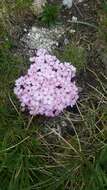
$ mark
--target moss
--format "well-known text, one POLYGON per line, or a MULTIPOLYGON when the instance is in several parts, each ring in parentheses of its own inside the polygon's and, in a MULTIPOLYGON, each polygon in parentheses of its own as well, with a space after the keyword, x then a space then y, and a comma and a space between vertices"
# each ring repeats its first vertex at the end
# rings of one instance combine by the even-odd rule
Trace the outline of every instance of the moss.
POLYGON ((23 31, 22 29, 24 28, 27 23, 31 24, 32 21, 34 17, 33 18, 33 13, 31 9, 32 1, 34 0, 15 0, 17 1, 12 1, 11 3, 8 1, 2 1, 4 2, 0 4, 0 35, 3 34, 4 30, 10 35, 11 35, 12 38, 19 37, 19 35, 21 35, 23 31))
POLYGON ((75 45, 71 44, 66 46, 65 47, 63 52, 57 51, 59 52, 56 52, 57 57, 61 59, 62 61, 66 61, 71 63, 72 64, 77 67, 78 70, 84 69, 86 65, 86 52, 84 48, 82 47, 78 47, 75 45))
POLYGON ((106 1, 102 1, 100 4, 100 8, 97 12, 97 13, 99 20, 99 27, 98 38, 102 39, 104 41, 102 42, 106 44, 107 42, 107 31, 106 33, 107 25, 107 2, 106 1))

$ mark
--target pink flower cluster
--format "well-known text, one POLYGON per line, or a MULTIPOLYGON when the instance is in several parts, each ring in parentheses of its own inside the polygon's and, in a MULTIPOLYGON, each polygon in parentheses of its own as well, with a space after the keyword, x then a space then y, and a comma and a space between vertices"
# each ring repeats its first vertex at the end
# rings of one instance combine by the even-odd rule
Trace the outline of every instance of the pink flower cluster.
POLYGON ((57 115, 61 112, 64 111, 62 110, 68 106, 74 107, 73 106, 76 102, 78 98, 78 89, 76 85, 75 84, 74 77, 75 79, 76 68, 70 64, 66 62, 65 63, 61 63, 56 57, 51 55, 44 49, 40 49, 36 51, 36 56, 29 58, 32 63, 26 75, 25 76, 21 76, 20 78, 16 80, 14 91, 21 103, 21 106, 24 111, 27 107, 27 109, 31 115, 38 115, 38 114, 52 117, 57 115))

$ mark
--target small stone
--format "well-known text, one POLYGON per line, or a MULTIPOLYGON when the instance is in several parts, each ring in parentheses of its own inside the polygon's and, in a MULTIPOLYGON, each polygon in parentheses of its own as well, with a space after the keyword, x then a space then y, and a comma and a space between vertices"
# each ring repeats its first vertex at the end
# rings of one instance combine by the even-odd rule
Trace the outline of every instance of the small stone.
POLYGON ((77 17, 73 16, 72 19, 73 22, 77 22, 77 17))
POLYGON ((70 33, 73 34, 76 32, 74 29, 69 30, 70 33))
POLYGON ((32 32, 34 32, 34 34, 37 30, 35 26, 32 27, 32 32))
POLYGON ((69 10, 72 6, 73 0, 63 0, 63 4, 65 7, 66 5, 69 10))
POLYGON ((69 44, 69 41, 66 37, 64 40, 64 44, 66 45, 69 44))
POLYGON ((24 32, 27 32, 27 30, 28 29, 24 28, 24 32))

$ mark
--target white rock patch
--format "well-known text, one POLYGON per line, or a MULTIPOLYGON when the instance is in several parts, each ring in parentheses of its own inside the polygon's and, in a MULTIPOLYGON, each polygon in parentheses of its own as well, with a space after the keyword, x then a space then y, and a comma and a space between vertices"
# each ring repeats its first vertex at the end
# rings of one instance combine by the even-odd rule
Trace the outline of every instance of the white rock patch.
POLYGON ((42 48, 46 49, 50 52, 52 52, 52 48, 53 49, 58 46, 58 41, 59 39, 64 33, 65 32, 63 27, 56 27, 51 29, 45 28, 41 28, 34 26, 29 30, 29 32, 28 33, 24 35, 24 36, 21 40, 23 43, 24 41, 25 46, 30 50, 42 48))

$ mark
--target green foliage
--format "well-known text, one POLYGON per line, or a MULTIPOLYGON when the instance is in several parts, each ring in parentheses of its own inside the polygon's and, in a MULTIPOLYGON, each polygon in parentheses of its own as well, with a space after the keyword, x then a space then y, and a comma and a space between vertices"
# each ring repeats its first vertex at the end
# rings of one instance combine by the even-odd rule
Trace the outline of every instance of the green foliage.
POLYGON ((14 38, 19 35, 21 34, 23 28, 21 27, 25 26, 23 25, 31 21, 31 18, 33 18, 33 14, 31 10, 32 0, 21 0, 11 1, 11 4, 9 1, 5 1, 5 0, 0 3, 0 32, 2 32, 2 25, 3 27, 7 32, 10 35, 14 38))
POLYGON ((24 61, 22 57, 11 53, 12 43, 11 38, 10 40, 8 36, 6 36, 5 39, 6 39, 3 43, 0 48, 0 74, 1 78, 0 83, 1 89, 5 89, 2 91, 4 91, 10 88, 14 82, 15 78, 17 78, 22 70, 24 61))
POLYGON ((69 45, 65 46, 64 50, 60 52, 61 51, 56 52, 56 55, 63 61, 65 61, 72 62, 70 63, 77 67, 77 70, 80 70, 85 68, 86 66, 86 53, 84 48, 82 47, 78 47, 74 45, 76 44, 71 44, 73 45, 69 45))
POLYGON ((99 30, 100 38, 102 38, 104 40, 104 44, 106 42, 107 44, 107 35, 106 31, 107 23, 107 15, 104 15, 101 22, 99 26, 99 30))
POLYGON ((49 27, 56 24, 58 20, 59 10, 60 9, 58 5, 56 5, 46 4, 43 9, 43 11, 39 18, 42 24, 43 24, 49 27))
POLYGON ((33 1, 34 0, 26 0, 28 1, 24 0, 16 0, 15 4, 17 8, 22 8, 20 7, 24 8, 28 8, 28 6, 32 6, 31 5, 33 1))
POLYGON ((103 9, 106 14, 107 12, 107 1, 105 0, 103 0, 102 3, 102 9, 103 9))
POLYGON ((100 19, 99 20, 99 34, 98 32, 99 36, 97 36, 103 40, 103 44, 104 42, 106 46, 107 42, 107 35, 106 31, 107 25, 107 1, 106 0, 102 0, 104 1, 101 1, 101 9, 98 11, 98 15, 100 19))

